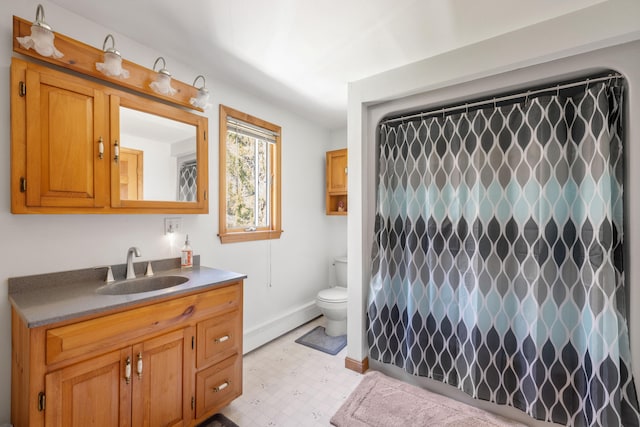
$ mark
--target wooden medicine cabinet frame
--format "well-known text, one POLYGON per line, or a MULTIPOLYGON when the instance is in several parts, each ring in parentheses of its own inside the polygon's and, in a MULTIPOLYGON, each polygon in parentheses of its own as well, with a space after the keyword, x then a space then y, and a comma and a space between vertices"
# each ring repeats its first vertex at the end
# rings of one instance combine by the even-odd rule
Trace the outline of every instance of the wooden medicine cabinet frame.
POLYGON ((11 69, 11 209, 13 214, 84 214, 157 213, 208 214, 208 119, 179 107, 167 104, 143 95, 127 92, 91 79, 13 57, 11 69), (120 200, 119 163, 114 157, 120 129, 120 106, 148 113, 194 126, 196 131, 197 185, 197 199, 192 202, 150 200, 120 200), (67 147, 64 138, 51 137, 47 128, 48 112, 71 123, 82 119, 88 124, 82 130, 83 140, 78 146, 79 150, 67 147), (70 102, 77 106, 74 117, 67 117, 53 106, 43 107, 48 101, 48 87, 60 88, 60 94, 53 93, 53 97, 75 99, 70 102), (77 186, 72 180, 58 187, 49 169, 59 168, 61 176, 70 170, 80 170, 77 186), (49 140, 53 149, 68 154, 62 161, 49 153, 49 140), (101 156, 98 147, 103 147, 101 156))
POLYGON ((196 135, 197 181, 197 200, 193 202, 173 201, 138 200, 120 200, 120 166, 118 161, 111 161, 111 207, 120 210, 124 209, 128 212, 131 210, 142 209, 146 212, 153 211, 159 213, 179 212, 184 213, 208 213, 208 169, 207 118, 175 107, 148 100, 132 94, 121 92, 110 96, 110 106, 111 126, 110 133, 113 141, 120 141, 119 131, 120 127, 120 106, 162 117, 186 124, 194 126, 196 135), (196 210, 196 212, 191 212, 187 210, 196 210))

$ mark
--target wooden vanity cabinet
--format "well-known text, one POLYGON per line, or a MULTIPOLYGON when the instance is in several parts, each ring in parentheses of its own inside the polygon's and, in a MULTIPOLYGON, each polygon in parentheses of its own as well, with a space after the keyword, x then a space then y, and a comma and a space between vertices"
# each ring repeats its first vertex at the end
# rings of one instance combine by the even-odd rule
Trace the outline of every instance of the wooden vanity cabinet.
POLYGON ((12 422, 15 427, 30 426, 193 426, 210 416, 242 393, 242 281, 210 290, 91 318, 32 328, 27 327, 16 312, 12 310, 12 422))
POLYGON ((348 174, 348 154, 347 149, 340 149, 327 152, 326 155, 326 215, 346 215, 348 210, 347 202, 348 202, 347 192, 348 174))

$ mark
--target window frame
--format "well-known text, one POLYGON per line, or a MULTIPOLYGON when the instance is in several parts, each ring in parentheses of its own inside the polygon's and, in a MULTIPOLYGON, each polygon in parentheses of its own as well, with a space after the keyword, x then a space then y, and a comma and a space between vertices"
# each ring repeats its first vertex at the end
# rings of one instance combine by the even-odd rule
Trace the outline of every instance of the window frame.
POLYGON ((282 233, 281 222, 281 127, 224 105, 220 104, 219 115, 219 236, 221 243, 228 243, 275 239, 279 239, 282 233), (256 229, 255 231, 250 231, 231 229, 227 229, 226 219, 227 203, 227 184, 226 180, 227 174, 227 118, 236 119, 257 127, 265 129, 275 134, 275 141, 270 148, 272 152, 270 158, 271 177, 270 188, 270 210, 269 215, 271 219, 269 227, 256 229))

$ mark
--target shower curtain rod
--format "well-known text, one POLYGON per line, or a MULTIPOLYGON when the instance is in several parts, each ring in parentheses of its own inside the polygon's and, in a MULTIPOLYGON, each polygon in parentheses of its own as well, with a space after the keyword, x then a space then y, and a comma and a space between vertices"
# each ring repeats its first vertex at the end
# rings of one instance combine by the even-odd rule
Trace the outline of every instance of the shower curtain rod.
POLYGON ((617 73, 597 78, 587 78, 583 80, 571 83, 560 84, 546 88, 517 93, 518 94, 507 95, 470 103, 460 104, 455 106, 442 108, 424 112, 403 116, 383 120, 380 124, 387 124, 426 116, 443 114, 452 111, 471 108, 487 104, 502 102, 525 97, 527 100, 530 96, 554 90, 558 91, 564 89, 585 85, 592 83, 623 78, 621 74, 617 73))

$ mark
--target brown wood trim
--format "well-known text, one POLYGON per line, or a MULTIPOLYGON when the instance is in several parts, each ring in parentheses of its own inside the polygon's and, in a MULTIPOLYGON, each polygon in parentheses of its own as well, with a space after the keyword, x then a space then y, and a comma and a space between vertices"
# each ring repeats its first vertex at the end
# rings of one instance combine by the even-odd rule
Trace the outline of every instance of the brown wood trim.
POLYGON ((346 368, 362 374, 366 372, 369 368, 369 366, 368 357, 365 357, 362 361, 358 361, 354 359, 347 357, 345 359, 345 366, 346 368))
POLYGON ((222 243, 230 243, 261 240, 278 239, 280 238, 283 231, 281 230, 275 230, 271 231, 240 232, 234 233, 220 234, 218 235, 222 243))
MULTIPOLYGON (((104 75, 96 69, 95 64, 103 61, 103 51, 60 33, 54 32, 55 37, 54 41, 55 47, 65 55, 61 58, 44 57, 31 49, 25 49, 17 42, 16 37, 30 36, 32 23, 19 17, 13 16, 13 51, 49 63, 86 75, 115 84, 122 87, 192 109, 204 111, 200 108, 193 107, 190 102, 191 98, 197 96, 198 91, 194 86, 172 78, 172 86, 176 91, 175 95, 164 95, 154 92, 148 85, 155 80, 157 72, 122 58, 122 67, 130 72, 130 76, 126 79, 104 75)), ((171 63, 167 67, 171 69, 171 63)))

